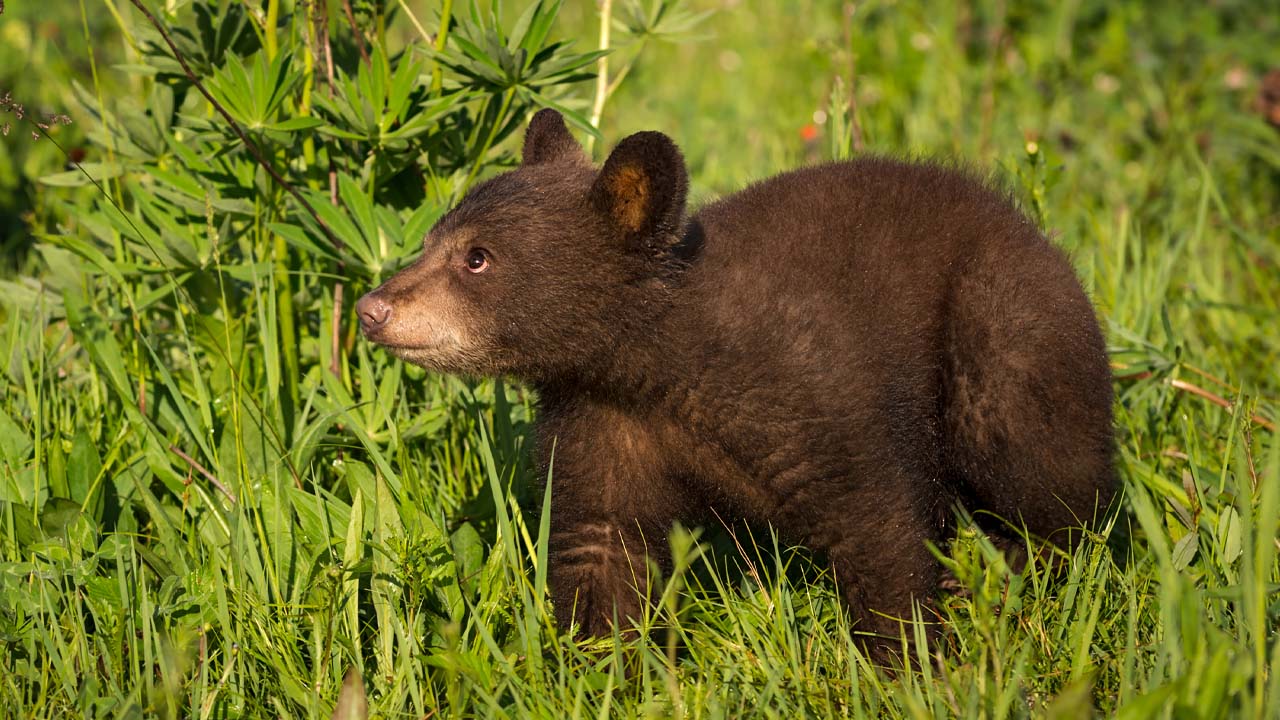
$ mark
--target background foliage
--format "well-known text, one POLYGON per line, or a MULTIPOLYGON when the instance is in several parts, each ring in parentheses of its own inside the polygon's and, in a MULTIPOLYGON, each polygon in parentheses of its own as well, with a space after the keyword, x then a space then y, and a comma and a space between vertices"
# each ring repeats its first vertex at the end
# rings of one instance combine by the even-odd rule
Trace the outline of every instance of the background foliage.
POLYGON ((854 650, 831 583, 808 555, 777 545, 766 528, 711 528, 675 537, 677 567, 643 640, 579 646, 553 629, 544 600, 545 499, 524 458, 533 400, 519 387, 427 375, 357 341, 351 301, 414 254, 425 228, 472 184, 511 163, 522 124, 537 106, 559 106, 590 141, 600 24, 595 3, 172 0, 148 4, 206 88, 298 198, 288 193, 187 77, 162 36, 124 0, 82 0, 76 3, 11 3, 0 19, 0 122, 10 126, 0 145, 0 556, 0 700, 8 715, 329 716, 347 668, 357 667, 376 716, 531 714, 550 716, 984 716, 1273 717, 1280 709, 1279 443, 1276 439, 1280 303, 1280 133, 1259 114, 1254 97, 1280 35, 1280 17, 1244 0, 1171 9, 1146 2, 762 2, 645 0, 615 2, 597 158, 627 132, 658 127, 682 144, 692 169, 695 203, 797 164, 867 152, 962 157, 996 171, 1074 259, 1104 318, 1117 370, 1118 436, 1135 537, 1132 559, 1121 570, 1100 540, 1081 548, 1058 583, 1038 569, 1013 577, 990 546, 970 534, 943 550, 961 588, 938 599, 946 637, 918 667, 891 677, 873 671, 854 650))

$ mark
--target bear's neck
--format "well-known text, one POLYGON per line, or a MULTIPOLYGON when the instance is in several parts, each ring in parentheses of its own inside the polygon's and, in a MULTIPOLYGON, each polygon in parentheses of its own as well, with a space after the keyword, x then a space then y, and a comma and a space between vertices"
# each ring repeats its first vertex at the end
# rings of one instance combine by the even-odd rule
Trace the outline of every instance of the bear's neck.
POLYGON ((623 328, 616 328, 609 344, 581 357, 579 361, 559 372, 529 382, 542 396, 585 397, 608 404, 633 407, 661 402, 676 384, 674 364, 679 364, 685 344, 666 315, 654 315, 628 323, 623 328))

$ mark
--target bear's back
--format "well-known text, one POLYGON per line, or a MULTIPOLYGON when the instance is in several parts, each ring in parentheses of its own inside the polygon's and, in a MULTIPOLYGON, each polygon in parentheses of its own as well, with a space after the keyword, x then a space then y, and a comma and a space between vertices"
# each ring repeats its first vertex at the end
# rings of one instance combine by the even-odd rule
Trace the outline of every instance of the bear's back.
POLYGON ((784 283, 803 286, 830 286, 841 293, 879 277, 898 285, 921 274, 932 276, 985 247, 1044 244, 1039 231, 1006 195, 967 171, 934 163, 909 163, 873 156, 853 161, 815 166, 777 175, 708 205, 693 217, 706 237, 702 259, 710 268, 741 272, 762 271, 784 283))
POLYGON ((936 164, 867 158, 801 169, 770 178, 706 206, 691 219, 701 238, 701 249, 688 274, 686 322, 730 345, 752 344, 787 356, 799 353, 860 366, 879 361, 896 365, 933 350, 952 281, 966 272, 1039 274, 1038 263, 1017 261, 1027 251, 1056 263, 1059 255, 1008 198, 969 173, 936 164))

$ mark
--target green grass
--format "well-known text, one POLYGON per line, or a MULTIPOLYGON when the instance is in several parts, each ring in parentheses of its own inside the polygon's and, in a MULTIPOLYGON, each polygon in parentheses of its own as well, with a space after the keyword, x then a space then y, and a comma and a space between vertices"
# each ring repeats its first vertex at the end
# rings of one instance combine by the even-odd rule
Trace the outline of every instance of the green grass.
MULTIPOLYGON (((828 103, 836 76, 848 86, 853 52, 857 117, 867 152, 961 158, 997 173, 1070 254, 1101 312, 1117 372, 1117 439, 1134 545, 1122 569, 1100 539, 1082 546, 1053 580, 1038 566, 1016 577, 982 539, 968 533, 942 552, 965 591, 938 596, 943 640, 925 649, 919 632, 903 641, 927 655, 916 670, 883 675, 858 656, 831 581, 807 553, 779 546, 766 528, 706 528, 674 536, 676 568, 640 637, 576 644, 553 629, 545 596, 546 499, 525 455, 535 399, 517 386, 425 375, 360 342, 342 343, 334 375, 329 331, 338 266, 280 241, 271 225, 301 222, 265 190, 252 211, 223 222, 217 192, 170 226, 152 206, 177 207, 183 197, 149 181, 144 168, 183 166, 175 153, 106 184, 127 206, 113 215, 91 189, 11 183, 31 229, 0 288, 0 712, 7 717, 329 717, 348 667, 361 671, 372 716, 719 717, 1280 717, 1280 323, 1280 134, 1255 113, 1252 96, 1280 35, 1280 16, 1248 1, 1181 6, 1134 2, 861 2, 846 26, 840 2, 701 2, 718 11, 694 30, 702 39, 650 42, 602 117, 604 148, 633 130, 663 129, 685 148, 698 201, 728 192, 755 178, 841 153, 830 132, 848 116, 828 103), (204 254, 193 269, 174 236, 204 254), (134 222, 158 244, 148 251, 134 222)), ((44 102, 72 113, 83 136, 135 121, 74 105, 73 79, 111 109, 154 92, 152 80, 113 66, 139 63, 140 16, 111 0, 85 3, 94 42, 41 47, 44 102), (98 80, 84 74, 88 50, 97 52, 98 80)), ((27 132, 5 138, 6 157, 32 158, 13 177, 37 178, 63 169, 27 132)), ((564 7, 555 32, 595 45, 594 2, 564 7)), ((388 47, 413 42, 417 32, 401 13, 386 30, 388 47)), ((356 164, 351 194, 392 206, 356 164)), ((384 272, 347 266, 348 300, 384 272)), ((39 15, 10 1, 0 37, 39 15)), ((584 81, 561 98, 582 111, 594 86, 584 81)), ((189 98, 184 112, 214 120, 203 100, 189 98)), ((407 3, 431 32, 436 14, 407 3)))

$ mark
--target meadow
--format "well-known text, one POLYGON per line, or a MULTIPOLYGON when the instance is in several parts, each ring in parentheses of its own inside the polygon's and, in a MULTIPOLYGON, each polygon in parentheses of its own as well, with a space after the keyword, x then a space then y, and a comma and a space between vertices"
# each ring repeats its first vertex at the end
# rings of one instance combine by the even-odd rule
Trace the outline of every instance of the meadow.
POLYGON ((0 600, 0 715, 7 717, 685 717, 1280 718, 1280 126, 1269 125, 1258 92, 1280 41, 1280 14, 1252 0, 1189 4, 1132 0, 858 0, 579 0, 520 3, 483 0, 139 0, 98 0, 40 3, 0 2, 0 600), (1058 577, 1036 564, 1018 575, 971 529, 938 551, 957 581, 918 618, 945 627, 931 645, 918 623, 902 640, 915 664, 886 673, 860 655, 821 559, 784 544, 766 527, 693 527, 672 537, 674 565, 638 635, 579 643, 553 626, 546 591, 547 485, 527 458, 536 398, 516 383, 437 376, 404 364, 358 338, 352 301, 414 256, 424 232, 471 185, 515 163, 524 122, 540 106, 559 107, 598 158, 629 132, 658 128, 684 148, 695 205, 787 168, 866 153, 959 159, 993 175, 1070 255, 1100 313, 1115 371, 1117 453, 1132 544, 1119 558, 1101 533, 1062 561, 1058 577), (608 55, 602 55, 601 6, 608 6, 608 55))

